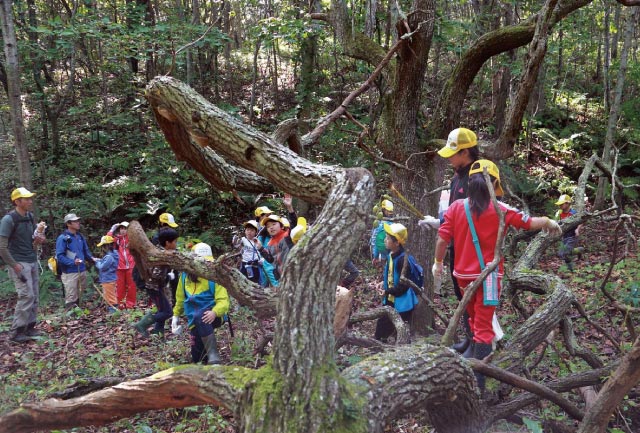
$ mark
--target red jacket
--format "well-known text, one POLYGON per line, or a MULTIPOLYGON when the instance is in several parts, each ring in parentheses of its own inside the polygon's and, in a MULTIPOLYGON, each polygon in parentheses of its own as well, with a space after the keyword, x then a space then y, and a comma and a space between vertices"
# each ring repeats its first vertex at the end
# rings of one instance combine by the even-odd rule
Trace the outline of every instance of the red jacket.
POLYGON ((119 235, 113 236, 118 250, 119 255, 118 270, 134 269, 135 264, 135 260, 131 253, 130 254, 128 235, 124 234, 125 235, 119 235))
MULTIPOLYGON (((441 238, 448 243, 453 241, 455 253, 454 270, 453 275, 461 279, 472 280, 476 279, 481 272, 480 266, 464 208, 464 199, 459 199, 450 205, 444 216, 444 221, 440 227, 438 233, 441 238)), ((494 252, 498 234, 499 218, 491 202, 488 207, 478 218, 471 210, 473 223, 478 237, 485 265, 491 262, 494 257, 494 252)), ((520 229, 530 229, 531 219, 528 215, 499 201, 500 209, 505 212, 505 230, 510 226, 520 229)), ((499 274, 502 275, 504 271, 504 259, 502 259, 499 266, 499 274)))

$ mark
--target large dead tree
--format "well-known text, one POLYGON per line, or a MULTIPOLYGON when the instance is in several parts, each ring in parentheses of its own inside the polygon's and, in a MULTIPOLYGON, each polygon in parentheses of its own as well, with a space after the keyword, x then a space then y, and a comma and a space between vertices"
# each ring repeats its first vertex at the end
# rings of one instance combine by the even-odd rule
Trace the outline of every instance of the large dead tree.
MULTIPOLYGON (((311 163, 268 137, 220 111, 183 83, 165 76, 150 83, 146 93, 159 124, 179 158, 202 145, 221 155, 216 161, 260 175, 278 188, 324 206, 315 224, 291 252, 277 292, 254 286, 221 259, 210 264, 176 252, 161 251, 150 245, 137 222, 130 225, 131 245, 146 264, 162 263, 218 281, 241 303, 253 309, 258 316, 277 316, 272 361, 256 370, 235 366, 185 366, 168 369, 146 378, 121 383, 83 396, 65 400, 53 398, 40 403, 26 404, 0 418, 0 433, 11 433, 104 424, 148 410, 206 404, 224 407, 233 413, 240 432, 325 432, 329 431, 382 432, 389 421, 408 414, 421 413, 437 432, 483 432, 494 421, 503 419, 542 398, 551 400, 575 419, 583 419, 583 413, 559 393, 598 383, 616 367, 611 365, 564 378, 543 386, 520 377, 526 357, 567 319, 566 315, 575 299, 558 277, 527 271, 553 239, 539 234, 515 268, 510 284, 520 290, 530 289, 546 296, 545 303, 516 330, 504 350, 494 353, 495 364, 507 367, 498 369, 478 361, 467 362, 448 348, 423 342, 400 346, 371 357, 340 372, 334 358, 335 342, 333 324, 336 286, 343 266, 367 226, 367 218, 374 194, 374 180, 367 170, 323 166, 311 163), (527 391, 490 408, 478 396, 472 369, 527 391)), ((637 363, 639 340, 613 379, 630 372, 637 363)), ((630 388, 613 385, 608 393, 619 398, 630 388)), ((601 417, 613 408, 610 404, 601 406, 601 417)))

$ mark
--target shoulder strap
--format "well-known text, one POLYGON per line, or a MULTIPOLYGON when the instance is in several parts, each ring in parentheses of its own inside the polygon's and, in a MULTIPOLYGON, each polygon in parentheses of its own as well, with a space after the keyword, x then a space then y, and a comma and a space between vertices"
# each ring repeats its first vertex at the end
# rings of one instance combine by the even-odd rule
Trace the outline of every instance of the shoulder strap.
POLYGON ((476 231, 473 223, 469 206, 469 201, 467 197, 464 201, 464 206, 467 219, 470 230, 473 240, 481 270, 485 269, 485 265, 480 246, 476 231))
MULTIPOLYGON (((17 224, 28 222, 26 221, 21 219, 21 217, 15 209, 12 210, 7 213, 11 216, 13 224, 12 230, 9 236, 9 239, 12 238, 15 232, 17 224)), ((27 212, 26 216, 29 218, 29 221, 32 225, 32 227, 35 226, 33 215, 31 212, 27 212)))

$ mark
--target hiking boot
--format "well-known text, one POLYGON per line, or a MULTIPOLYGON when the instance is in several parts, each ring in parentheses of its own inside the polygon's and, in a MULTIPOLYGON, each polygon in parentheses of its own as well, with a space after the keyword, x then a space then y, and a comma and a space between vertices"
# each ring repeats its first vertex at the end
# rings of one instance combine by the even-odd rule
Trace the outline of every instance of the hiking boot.
POLYGON ((222 360, 221 359, 217 347, 217 343, 215 334, 213 333, 209 335, 201 338, 204 344, 207 354, 207 365, 213 365, 220 364, 222 360))
POLYGON ((30 337, 29 336, 25 334, 25 327, 19 327, 13 331, 13 335, 10 338, 11 341, 19 343, 25 343, 29 341, 30 337))
POLYGON ((44 335, 43 333, 36 329, 35 328, 35 322, 28 324, 24 333, 29 337, 39 337, 44 335))
POLYGON ((577 247, 573 249, 573 254, 575 254, 578 260, 582 260, 582 255, 584 252, 584 247, 577 247))
MULTIPOLYGON (((492 353, 492 344, 479 343, 475 343, 475 347, 474 354, 473 358, 480 360, 482 360, 492 353)), ((474 372, 481 394, 484 392, 485 386, 485 377, 482 373, 474 372)))
POLYGON ((474 355, 476 343, 473 341, 471 341, 464 353, 462 355, 463 358, 467 359, 474 358, 474 355))
POLYGON ((153 313, 148 313, 142 317, 137 323, 133 325, 133 328, 140 333, 143 337, 147 338, 149 337, 149 333, 147 329, 150 325, 154 323, 153 313))
POLYGON ((462 324, 463 322, 463 328, 465 332, 465 338, 461 342, 453 344, 451 348, 459 353, 464 353, 473 339, 473 334, 470 327, 468 313, 464 312, 463 317, 462 324))

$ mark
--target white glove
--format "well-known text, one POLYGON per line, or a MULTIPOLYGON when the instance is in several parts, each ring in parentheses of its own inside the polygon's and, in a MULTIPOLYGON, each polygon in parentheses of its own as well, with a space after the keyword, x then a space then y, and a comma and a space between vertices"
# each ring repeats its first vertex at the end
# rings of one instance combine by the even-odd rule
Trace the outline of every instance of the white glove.
MULTIPOLYGON (((173 270, 172 270, 167 273, 168 278, 172 281, 175 280, 175 274, 173 270)), ((174 318, 176 318, 175 315, 174 318)))
POLYGON ((120 224, 117 223, 113 225, 112 226, 109 232, 115 235, 119 234, 115 232, 116 229, 120 224))
POLYGON ((560 235, 562 234, 562 230, 557 222, 551 219, 547 219, 547 224, 542 230, 550 234, 551 235, 560 235))
POLYGON ((181 330, 181 328, 183 327, 179 326, 179 317, 177 316, 173 316, 172 318, 171 325, 171 329, 173 334, 178 334, 181 330))
POLYGON ((432 267, 432 274, 436 280, 442 278, 443 270, 443 263, 434 262, 433 266, 432 267))
POLYGON ((423 219, 418 222, 418 225, 425 228, 432 229, 438 229, 440 226, 440 220, 429 215, 425 215, 423 219))

